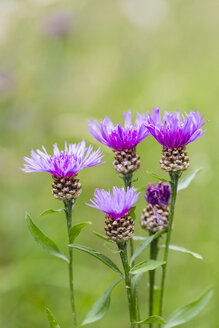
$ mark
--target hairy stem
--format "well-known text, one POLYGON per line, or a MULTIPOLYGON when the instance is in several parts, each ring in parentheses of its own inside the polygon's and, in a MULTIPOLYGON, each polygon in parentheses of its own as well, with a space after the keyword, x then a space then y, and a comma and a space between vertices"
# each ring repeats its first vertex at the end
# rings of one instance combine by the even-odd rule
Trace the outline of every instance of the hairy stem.
MULTIPOLYGON (((71 306, 72 310, 73 326, 75 328, 77 327, 77 322, 75 304, 74 290, 73 273, 73 249, 70 247, 68 247, 69 253, 69 278, 70 298, 71 306)), ((64 201, 65 209, 67 224, 68 240, 68 244, 70 244, 70 233, 72 225, 72 210, 74 203, 74 201, 70 200, 72 201, 64 201)))
MULTIPOLYGON (((149 316, 152 316, 154 313, 154 290, 155 278, 156 270, 153 270, 149 271, 149 316)), ((153 240, 150 245, 150 258, 151 260, 155 260, 157 259, 158 251, 159 250, 158 247, 159 238, 158 238, 154 240, 153 240)), ((153 328, 153 324, 149 324, 149 328, 153 328)))
POLYGON ((127 248, 127 242, 117 242, 118 247, 120 251, 120 255, 124 270, 125 277, 125 281, 127 293, 128 304, 130 321, 130 328, 134 328, 137 326, 133 323, 136 321, 136 304, 133 295, 131 280, 131 276, 129 272, 130 271, 130 267, 128 263, 127 248))
POLYGON ((161 317, 162 316, 163 310, 163 303, 164 295, 165 283, 167 266, 168 258, 168 254, 171 237, 172 228, 173 224, 174 213, 176 200, 177 194, 178 181, 181 174, 179 174, 174 172, 170 172, 171 184, 171 196, 170 213, 168 229, 167 234, 165 249, 164 254, 164 261, 165 263, 162 268, 161 288, 160 301, 160 309, 159 313, 161 317))

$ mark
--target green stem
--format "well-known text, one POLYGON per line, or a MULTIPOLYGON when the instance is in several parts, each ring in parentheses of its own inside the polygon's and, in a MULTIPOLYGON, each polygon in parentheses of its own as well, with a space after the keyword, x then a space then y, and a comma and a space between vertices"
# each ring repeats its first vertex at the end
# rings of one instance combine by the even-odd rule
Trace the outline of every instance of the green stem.
MULTIPOLYGON (((130 174, 123 175, 123 179, 125 186, 125 190, 127 190, 127 188, 132 186, 132 183, 133 173, 128 173, 130 174)), ((134 296, 135 300, 137 317, 137 320, 140 321, 140 316, 139 301, 137 291, 134 296)), ((132 257, 134 253, 134 243, 132 238, 131 237, 129 241, 130 245, 130 257, 132 257)), ((135 265, 134 260, 132 264, 133 266, 135 265)), ((141 326, 139 323, 138 326, 140 328, 141 326)))
MULTIPOLYGON (((155 278, 156 270, 153 270, 149 271, 149 316, 152 316, 154 313, 154 290, 155 278)), ((150 245, 150 259, 155 260, 157 259, 158 251, 159 250, 158 247, 159 238, 153 240, 150 245)), ((149 324, 149 328, 153 328, 153 324, 149 324)))
POLYGON ((130 328, 135 328, 136 326, 133 322, 137 321, 136 320, 136 304, 133 295, 131 281, 131 276, 129 272, 130 271, 130 267, 128 263, 127 248, 127 242, 117 242, 118 247, 120 251, 120 255, 124 270, 125 276, 125 281, 127 293, 128 302, 130 321, 130 328))
MULTIPOLYGON (((73 275, 73 249, 70 247, 68 247, 69 253, 69 278, 70 298, 71 306, 72 310, 73 326, 75 328, 77 327, 76 311, 75 306, 74 290, 73 275)), ((70 244, 70 233, 72 226, 72 210, 74 203, 74 201, 70 200, 72 201, 64 201, 66 217, 67 222, 68 240, 68 244, 70 244)))
POLYGON ((165 249, 164 254, 164 261, 165 263, 162 268, 161 288, 160 301, 160 313, 159 311, 160 316, 162 316, 163 310, 163 305, 164 293, 165 285, 166 273, 168 258, 168 254, 171 237, 172 228, 173 224, 174 213, 176 200, 177 194, 178 181, 181 174, 176 173, 174 172, 170 172, 171 184, 171 196, 170 213, 168 229, 167 234, 165 249))

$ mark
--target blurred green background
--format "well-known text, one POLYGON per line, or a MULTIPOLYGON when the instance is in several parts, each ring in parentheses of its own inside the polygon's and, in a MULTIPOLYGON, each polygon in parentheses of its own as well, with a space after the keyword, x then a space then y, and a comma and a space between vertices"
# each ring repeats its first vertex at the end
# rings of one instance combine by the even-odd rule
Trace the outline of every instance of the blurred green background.
MULTIPOLYGON (((192 165, 188 172, 203 166, 203 171, 186 191, 181 191, 178 198, 172 242, 202 254, 204 263, 184 254, 171 252, 166 294, 165 315, 197 297, 210 285, 214 285, 216 290, 213 300, 201 314, 183 327, 197 327, 202 328, 218 326, 217 309, 219 303, 218 290, 219 262, 218 249, 218 184, 219 180, 218 165, 219 114, 218 109, 219 68, 218 64, 219 48, 218 40, 219 26, 219 9, 217 0, 177 0, 85 0, 63 1, 45 0, 8 1, 0 0, 0 118, 1 130, 0 173, 1 177, 0 262, 0 327, 12 328, 48 327, 44 307, 48 306, 54 313, 62 327, 71 327, 71 321, 68 289, 67 270, 65 263, 48 255, 33 240, 26 226, 24 217, 26 209, 33 216, 34 222, 66 252, 66 231, 65 220, 62 214, 39 217, 40 212, 48 208, 59 208, 63 205, 51 196, 51 178, 48 173, 25 174, 19 170, 23 165, 23 156, 29 156, 31 149, 40 148, 43 144, 50 152, 55 141, 62 148, 64 141, 78 142, 84 138, 89 143, 99 146, 87 129, 87 119, 92 117, 99 120, 108 114, 115 123, 124 121, 122 112, 131 109, 133 113, 151 111, 154 106, 160 106, 162 110, 188 110, 197 108, 209 121, 206 135, 187 147, 192 165)), ((84 204, 91 198, 96 187, 108 189, 115 185, 122 186, 122 181, 116 176, 112 166, 113 156, 112 151, 102 146, 106 163, 99 167, 87 169, 79 174, 84 191, 75 206, 74 219, 76 223, 89 220, 94 223, 78 237, 78 242, 94 248, 110 256, 119 264, 118 254, 112 254, 103 246, 103 242, 92 234, 93 230, 104 233, 104 217, 99 211, 89 208, 84 204)), ((117 275, 88 255, 75 251, 75 283, 78 315, 81 322, 90 308, 117 275)), ((127 305, 124 287, 122 283, 114 289, 109 312, 102 320, 89 326, 95 328, 127 327, 127 305)), ((165 176, 160 170, 159 163, 161 146, 149 137, 137 147, 142 160, 142 167, 135 175, 137 186, 153 181, 144 171, 149 170, 165 176)), ((142 316, 147 317, 147 275, 141 285, 142 316)), ((147 235, 138 225, 141 210, 146 204, 142 193, 137 209, 136 234, 147 235)))

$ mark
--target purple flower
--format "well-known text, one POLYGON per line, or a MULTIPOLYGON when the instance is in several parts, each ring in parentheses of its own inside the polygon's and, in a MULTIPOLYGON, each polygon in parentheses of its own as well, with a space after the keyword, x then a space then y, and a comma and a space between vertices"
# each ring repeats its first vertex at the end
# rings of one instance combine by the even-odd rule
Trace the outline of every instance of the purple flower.
POLYGON ((156 185, 155 185, 152 183, 150 183, 148 188, 146 189, 146 193, 145 197, 147 202, 153 206, 157 205, 162 206, 167 206, 169 202, 171 193, 170 192, 170 186, 167 184, 163 184, 165 183, 161 182, 156 185))
POLYGON ((183 147, 189 143, 194 141, 202 136, 206 131, 202 131, 201 127, 207 122, 202 120, 204 116, 201 117, 197 109, 194 113, 192 110, 189 114, 185 113, 185 115, 180 115, 179 111, 173 112, 175 113, 165 112, 164 115, 163 122, 161 121, 161 117, 159 108, 153 110, 152 116, 147 113, 147 117, 145 126, 159 143, 163 145, 166 148, 170 149, 183 147))
POLYGON ((113 192, 111 195, 110 191, 106 191, 102 189, 96 189, 94 193, 94 199, 89 201, 93 204, 85 204, 87 205, 95 208, 107 214, 115 219, 115 220, 122 217, 123 216, 128 212, 138 199, 140 193, 135 193, 133 188, 128 187, 126 192, 123 187, 121 188, 113 187, 113 192))
POLYGON ((25 157, 25 162, 23 172, 47 172, 51 174, 56 177, 64 177, 73 176, 79 171, 85 168, 99 165, 104 163, 101 160, 103 156, 100 149, 93 151, 93 146, 91 145, 87 148, 84 139, 81 143, 77 144, 71 144, 67 145, 67 142, 65 142, 65 151, 60 151, 55 143, 53 147, 53 155, 49 155, 44 147, 42 147, 43 151, 37 149, 37 151, 31 151, 31 158, 25 157))
POLYGON ((134 125, 131 121, 131 111, 126 112, 128 113, 123 113, 124 115, 125 126, 123 128, 119 122, 115 127, 107 115, 98 125, 97 121, 90 120, 88 128, 91 134, 100 142, 105 145, 118 151, 122 151, 122 150, 135 148, 141 141, 149 135, 149 133, 144 124, 145 122, 145 115, 137 113, 137 117, 134 125))

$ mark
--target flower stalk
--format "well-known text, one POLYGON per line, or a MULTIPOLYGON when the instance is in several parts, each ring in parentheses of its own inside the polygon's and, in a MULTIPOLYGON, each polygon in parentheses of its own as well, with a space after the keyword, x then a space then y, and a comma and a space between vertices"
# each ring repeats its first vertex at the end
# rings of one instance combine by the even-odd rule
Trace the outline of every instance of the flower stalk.
POLYGON ((128 304, 130 321, 130 328, 134 328, 137 326, 133 323, 136 321, 136 305, 132 289, 131 278, 130 271, 130 267, 128 262, 127 249, 127 242, 117 242, 118 248, 120 251, 120 255, 124 270, 125 277, 125 281, 127 293, 128 304))
MULTIPOLYGON (((156 270, 153 270, 149 271, 149 316, 152 316, 154 313, 154 292, 155 278, 156 270)), ((152 260, 156 260, 157 258, 158 252, 159 250, 158 245, 159 241, 159 237, 157 238, 151 242, 150 247, 150 259, 152 260)), ((152 328, 153 326, 152 322, 150 325, 149 323, 149 328, 152 328)))
MULTIPOLYGON (((73 250, 72 248, 68 246, 69 256, 69 268, 68 266, 69 272, 69 284, 70 294, 70 298, 72 313, 73 323, 73 327, 76 328, 77 326, 76 310, 75 305, 74 289, 73 274, 73 250)), ((67 224, 68 240, 68 244, 72 243, 71 242, 70 234, 72 226, 72 211, 74 204, 75 200, 74 199, 69 201, 67 200, 64 201, 66 217, 67 224)))
POLYGON ((170 176, 171 180, 170 182, 171 186, 171 196, 170 211, 169 224, 168 228, 166 241, 164 255, 164 261, 165 263, 162 268, 161 286, 160 303, 160 308, 159 315, 162 316, 163 310, 163 304, 165 285, 166 273, 168 260, 168 256, 169 248, 171 237, 173 223, 175 207, 176 200, 177 194, 178 182, 182 172, 170 172, 170 176))

